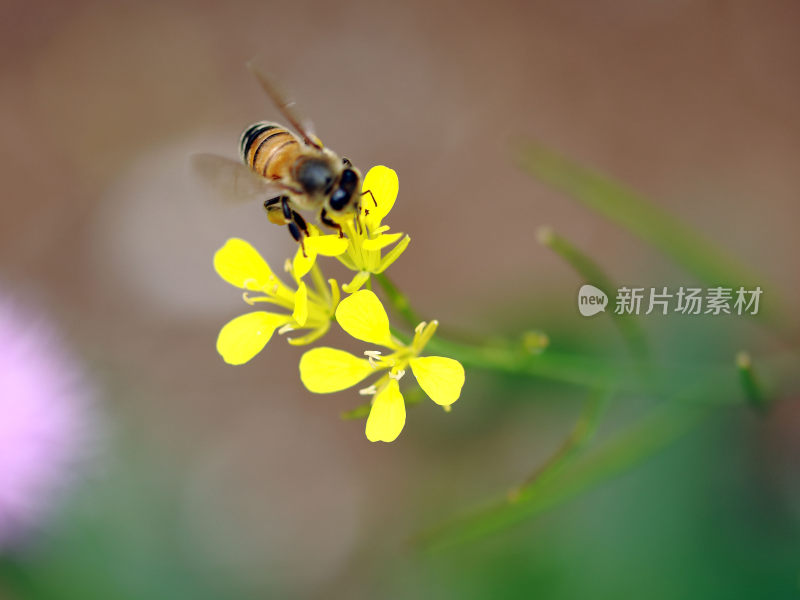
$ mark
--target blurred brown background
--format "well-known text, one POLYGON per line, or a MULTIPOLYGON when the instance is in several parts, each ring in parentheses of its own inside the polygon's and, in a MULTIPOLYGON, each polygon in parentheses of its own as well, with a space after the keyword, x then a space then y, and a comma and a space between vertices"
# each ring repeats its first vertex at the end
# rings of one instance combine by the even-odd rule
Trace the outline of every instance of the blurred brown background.
MULTIPOLYGON (((391 272, 423 312, 460 327, 491 332, 503 307, 544 291, 571 304, 576 276, 534 241, 537 226, 551 225, 602 261, 622 281, 669 285, 683 282, 657 277, 672 270, 634 240, 516 170, 511 142, 528 136, 621 179, 692 224, 778 285, 794 305, 798 301, 800 152, 800 4, 788 1, 447 2, 8 2, 2 3, 0 113, 2 194, 0 228, 1 286, 50 310, 103 385, 111 411, 131 422, 135 441, 175 465, 187 490, 186 518, 193 527, 235 531, 240 562, 295 589, 351 585, 369 554, 414 530, 414 517, 403 506, 440 501, 454 506, 510 484, 559 436, 557 427, 531 440, 523 424, 508 423, 485 431, 481 414, 457 409, 449 416, 426 405, 412 411, 399 443, 373 446, 363 436, 363 423, 340 423, 338 413, 361 402, 353 393, 317 398, 301 388, 295 368, 300 352, 276 338, 254 362, 238 369, 224 365, 213 347, 219 326, 248 307, 211 269, 211 254, 230 236, 246 237, 277 267, 294 249, 287 233, 266 223, 259 206, 230 208, 212 203, 187 172, 187 156, 209 150, 236 157, 238 135, 251 121, 279 118, 242 65, 260 55, 297 100, 327 144, 365 169, 374 164, 388 164, 400 174, 400 197, 388 223, 412 236, 411 246, 391 272), (474 434, 476 444, 451 447, 443 430, 474 434), (193 515, 193 509, 227 516, 218 524, 193 515)), ((470 402, 502 402, 471 391, 470 402)))

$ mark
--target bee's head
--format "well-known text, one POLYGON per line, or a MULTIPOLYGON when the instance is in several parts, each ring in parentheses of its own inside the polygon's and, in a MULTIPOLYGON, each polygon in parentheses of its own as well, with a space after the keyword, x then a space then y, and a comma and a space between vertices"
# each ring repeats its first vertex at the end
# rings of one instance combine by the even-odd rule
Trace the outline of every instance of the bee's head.
POLYGON ((337 182, 334 186, 328 202, 331 212, 341 214, 348 214, 356 212, 360 198, 360 196, 357 191, 361 182, 361 177, 359 171, 350 166, 346 166, 342 171, 337 182))

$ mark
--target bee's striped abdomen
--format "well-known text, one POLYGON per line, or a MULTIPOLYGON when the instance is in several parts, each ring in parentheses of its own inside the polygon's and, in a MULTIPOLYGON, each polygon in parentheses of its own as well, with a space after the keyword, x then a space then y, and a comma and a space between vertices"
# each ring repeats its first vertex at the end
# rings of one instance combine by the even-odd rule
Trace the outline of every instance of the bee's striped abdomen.
POLYGON ((300 144, 296 137, 288 130, 274 123, 260 122, 251 126, 242 134, 240 146, 242 158, 246 165, 259 174, 270 179, 283 179, 287 175, 287 170, 294 161, 300 150, 300 144))

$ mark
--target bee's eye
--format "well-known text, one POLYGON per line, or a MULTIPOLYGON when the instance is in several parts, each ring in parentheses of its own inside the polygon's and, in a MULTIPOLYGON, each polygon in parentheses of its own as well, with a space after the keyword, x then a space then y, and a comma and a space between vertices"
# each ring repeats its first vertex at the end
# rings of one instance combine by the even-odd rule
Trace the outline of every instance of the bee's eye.
POLYGON ((330 205, 333 210, 342 210, 347 206, 359 182, 359 176, 351 169, 345 169, 341 174, 337 188, 331 196, 330 201, 330 205))
POLYGON ((348 203, 352 194, 353 193, 349 192, 341 187, 339 187, 331 196, 330 201, 330 205, 332 209, 338 211, 343 209, 348 203))
POLYGON ((355 189, 354 188, 358 180, 358 177, 355 172, 351 169, 345 169, 342 173, 340 180, 340 184, 342 187, 355 189))

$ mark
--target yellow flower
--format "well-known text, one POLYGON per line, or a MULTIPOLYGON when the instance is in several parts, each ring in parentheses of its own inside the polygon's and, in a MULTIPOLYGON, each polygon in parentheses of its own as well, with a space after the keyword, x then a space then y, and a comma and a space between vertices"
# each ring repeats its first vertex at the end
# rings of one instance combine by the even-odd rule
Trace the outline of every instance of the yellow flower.
POLYGON ((281 334, 300 329, 309 330, 307 334, 297 338, 288 338, 289 343, 299 345, 310 343, 327 333, 340 297, 339 289, 335 280, 331 279, 326 283, 316 265, 310 266, 314 289, 310 290, 289 261, 286 269, 294 278, 297 287, 291 289, 277 277, 267 263, 249 243, 241 239, 231 238, 214 254, 214 268, 221 278, 231 284, 244 290, 243 298, 250 306, 260 302, 272 304, 287 309, 288 313, 254 311, 235 318, 222 327, 217 340, 217 350, 227 363, 237 365, 246 363, 262 350, 277 329, 281 334), (251 296, 248 292, 255 292, 262 295, 251 296))
POLYGON ((387 233, 389 226, 381 225, 381 221, 389 213, 395 202, 400 187, 395 171, 385 166, 375 166, 366 174, 362 186, 362 211, 358 218, 344 222, 342 226, 348 242, 346 251, 336 257, 350 269, 357 272, 352 281, 341 286, 349 294, 360 289, 373 273, 382 273, 404 252, 410 241, 410 237, 401 233, 387 233), (393 248, 383 255, 383 250, 394 244, 393 248))
POLYGON ((310 391, 317 393, 329 393, 343 390, 355 385, 376 372, 383 372, 375 383, 359 392, 364 395, 375 395, 366 425, 366 436, 371 441, 391 442, 397 438, 405 425, 405 405, 398 383, 409 366, 423 391, 435 402, 447 410, 459 397, 465 378, 464 369, 458 361, 442 356, 419 356, 439 325, 436 321, 418 324, 411 344, 405 345, 391 335, 387 314, 379 299, 371 290, 360 290, 340 302, 335 313, 336 320, 347 333, 358 340, 388 348, 393 351, 385 356, 378 350, 365 351, 366 359, 357 357, 345 351, 324 347, 312 349, 303 355, 299 365, 301 380, 310 391))
POLYGON ((316 259, 318 255, 331 256, 338 256, 344 253, 348 247, 348 241, 337 234, 321 235, 319 231, 314 225, 308 224, 309 236, 304 239, 302 247, 299 244, 293 262, 293 270, 295 277, 301 278, 308 273, 315 264, 316 259))

